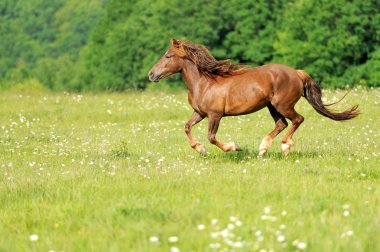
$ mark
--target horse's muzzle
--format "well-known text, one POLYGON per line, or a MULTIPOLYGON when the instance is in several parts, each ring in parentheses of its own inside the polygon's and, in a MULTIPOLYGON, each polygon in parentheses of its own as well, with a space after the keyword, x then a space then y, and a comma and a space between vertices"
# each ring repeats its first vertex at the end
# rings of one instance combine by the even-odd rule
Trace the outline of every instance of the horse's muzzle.
POLYGON ((159 75, 155 75, 152 71, 149 71, 148 76, 149 80, 153 82, 158 82, 159 80, 160 75, 159 77, 159 75))

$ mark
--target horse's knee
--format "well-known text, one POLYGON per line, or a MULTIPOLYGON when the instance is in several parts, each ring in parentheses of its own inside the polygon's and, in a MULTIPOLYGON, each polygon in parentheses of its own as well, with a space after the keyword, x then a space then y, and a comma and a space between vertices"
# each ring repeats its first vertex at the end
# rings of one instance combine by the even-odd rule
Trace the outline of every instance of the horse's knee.
POLYGON ((186 123, 185 126, 185 130, 186 134, 189 134, 191 130, 191 125, 188 123, 186 123))

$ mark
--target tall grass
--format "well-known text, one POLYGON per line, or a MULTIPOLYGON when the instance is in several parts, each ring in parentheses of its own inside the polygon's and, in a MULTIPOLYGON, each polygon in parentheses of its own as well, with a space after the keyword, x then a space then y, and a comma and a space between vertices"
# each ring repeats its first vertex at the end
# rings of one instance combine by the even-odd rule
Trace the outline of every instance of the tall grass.
MULTIPOLYGON (((193 132, 199 141, 205 143, 209 154, 205 157, 198 154, 190 147, 184 131, 184 124, 191 114, 185 91, 172 94, 158 92, 103 94, 36 93, 32 94, 9 92, 0 94, 0 251, 223 251, 271 251, 380 251, 380 184, 379 157, 380 89, 354 90, 336 108, 343 109, 359 103, 363 115, 349 122, 336 122, 320 116, 303 99, 295 109, 306 118, 294 137, 295 146, 287 160, 282 156, 280 145, 281 133, 263 159, 255 158, 262 138, 275 126, 267 109, 250 115, 222 119, 217 138, 222 141, 235 141, 244 149, 240 152, 224 153, 207 142, 207 119, 194 127, 193 132)), ((324 91, 327 101, 333 101, 344 95, 343 91, 324 91)))

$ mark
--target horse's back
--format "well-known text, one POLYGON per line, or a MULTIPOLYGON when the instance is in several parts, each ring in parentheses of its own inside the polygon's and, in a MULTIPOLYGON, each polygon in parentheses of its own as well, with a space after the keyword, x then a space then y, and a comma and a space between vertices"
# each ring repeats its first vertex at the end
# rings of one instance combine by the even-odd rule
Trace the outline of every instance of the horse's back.
POLYGON ((274 63, 264 65, 247 69, 246 76, 249 86, 253 86, 256 92, 260 92, 262 97, 272 103, 277 103, 281 101, 287 100, 298 101, 301 96, 303 92, 303 83, 296 70, 288 66, 282 64, 274 63))
POLYGON ((234 79, 235 84, 242 85, 252 86, 256 90, 261 90, 261 92, 268 93, 269 96, 271 92, 272 93, 277 92, 283 89, 292 90, 303 90, 302 82, 296 70, 288 66, 281 64, 275 63, 268 64, 247 69, 241 76, 237 76, 234 79))

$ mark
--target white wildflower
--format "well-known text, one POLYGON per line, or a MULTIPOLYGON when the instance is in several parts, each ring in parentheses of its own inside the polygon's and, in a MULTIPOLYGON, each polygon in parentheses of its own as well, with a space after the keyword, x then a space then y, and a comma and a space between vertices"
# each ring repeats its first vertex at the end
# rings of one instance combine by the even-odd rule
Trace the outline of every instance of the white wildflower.
POLYGON ((265 215, 266 214, 270 214, 271 210, 271 208, 269 207, 265 207, 264 210, 265 215))
POLYGON ((220 233, 222 237, 226 238, 228 235, 228 229, 225 229, 220 232, 220 233))
POLYGON ((39 239, 38 235, 34 234, 29 236, 30 241, 37 241, 39 239))
POLYGON ((277 237, 277 241, 280 242, 284 242, 285 240, 285 236, 284 235, 280 235, 277 237))
POLYGON ((168 242, 173 243, 180 241, 178 240, 180 239, 176 236, 171 236, 168 238, 168 242))
POLYGON ((350 214, 351 213, 347 210, 346 209, 343 213, 343 214, 344 217, 348 217, 350 214))
POLYGON ((198 230, 204 230, 205 229, 205 225, 201 224, 200 224, 197 226, 198 230))
POLYGON ((159 238, 156 236, 151 236, 150 238, 149 236, 149 241, 152 243, 158 243, 159 242, 159 238))
POLYGON ((307 244, 303 242, 299 242, 297 245, 297 248, 301 250, 306 249, 307 245, 307 244))
POLYGON ((170 252, 180 252, 180 249, 174 246, 170 247, 170 252))

